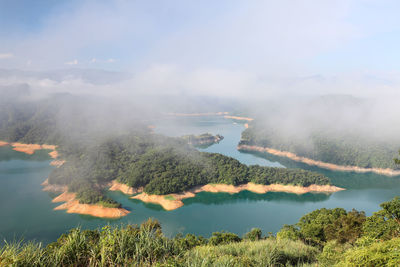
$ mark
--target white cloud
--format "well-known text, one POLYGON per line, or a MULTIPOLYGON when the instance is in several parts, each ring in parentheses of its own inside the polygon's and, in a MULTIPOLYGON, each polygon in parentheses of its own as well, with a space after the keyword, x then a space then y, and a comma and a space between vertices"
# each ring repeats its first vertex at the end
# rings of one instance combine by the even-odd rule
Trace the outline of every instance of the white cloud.
POLYGON ((0 59, 7 59, 12 58, 15 56, 11 53, 0 53, 0 59))

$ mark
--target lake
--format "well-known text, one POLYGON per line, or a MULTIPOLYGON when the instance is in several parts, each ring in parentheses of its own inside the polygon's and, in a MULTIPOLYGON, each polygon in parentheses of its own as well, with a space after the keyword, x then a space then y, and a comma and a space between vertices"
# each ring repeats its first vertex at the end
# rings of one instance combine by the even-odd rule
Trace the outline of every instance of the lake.
POLYGON ((131 199, 119 192, 108 192, 109 196, 122 203, 123 207, 131 211, 129 215, 120 219, 110 220, 75 214, 68 214, 64 211, 54 211, 53 208, 60 204, 51 203, 54 194, 41 191, 41 185, 53 168, 48 164, 51 160, 45 151, 40 151, 30 155, 14 151, 9 147, 0 147, 0 240, 35 240, 47 243, 55 241, 59 236, 74 227, 93 228, 101 227, 105 225, 138 224, 150 217, 158 219, 161 223, 164 232, 168 237, 180 233, 192 233, 209 237, 212 232, 224 230, 242 235, 254 227, 259 227, 266 233, 276 233, 283 225, 296 223, 302 215, 315 209, 342 207, 348 210, 352 209, 363 210, 369 215, 378 210, 380 203, 389 200, 400 193, 400 177, 388 177, 370 173, 336 172, 313 167, 286 159, 266 154, 242 153, 236 150, 244 126, 231 120, 215 117, 196 117, 192 118, 178 118, 165 121, 155 122, 156 132, 171 136, 179 136, 187 134, 200 134, 206 132, 223 135, 224 139, 218 144, 199 150, 219 153, 236 158, 243 163, 279 167, 300 168, 320 172, 329 177, 334 185, 348 189, 330 195, 309 193, 304 195, 270 192, 263 194, 257 194, 246 191, 235 194, 201 192, 194 198, 184 200, 184 206, 176 210, 166 211, 156 204, 146 204, 140 201, 131 199))

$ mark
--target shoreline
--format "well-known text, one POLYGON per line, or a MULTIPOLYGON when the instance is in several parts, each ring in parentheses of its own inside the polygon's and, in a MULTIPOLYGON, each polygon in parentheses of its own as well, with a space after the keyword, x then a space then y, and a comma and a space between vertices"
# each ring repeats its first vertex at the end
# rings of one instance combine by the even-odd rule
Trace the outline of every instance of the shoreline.
POLYGON ((48 177, 41 185, 43 186, 42 191, 51 192, 55 193, 64 192, 68 190, 68 187, 65 185, 49 184, 48 179, 48 177))
POLYGON ((389 176, 396 176, 400 175, 400 170, 394 170, 389 168, 385 169, 381 168, 366 168, 355 166, 347 166, 330 163, 319 161, 304 157, 298 156, 291 152, 286 151, 282 151, 270 148, 257 146, 243 145, 238 145, 236 149, 241 150, 254 151, 261 152, 265 152, 276 156, 285 157, 298 162, 304 163, 311 166, 315 166, 326 169, 336 171, 341 171, 363 173, 372 172, 377 174, 389 176))
POLYGON ((161 205, 166 211, 174 210, 183 206, 185 204, 181 201, 188 198, 195 197, 196 194, 201 192, 222 193, 227 193, 234 194, 245 190, 253 192, 253 193, 262 194, 269 192, 283 192, 299 194, 303 194, 311 192, 332 193, 344 190, 344 188, 340 188, 332 185, 318 185, 314 184, 306 187, 290 185, 274 184, 266 185, 256 184, 249 182, 249 183, 236 186, 225 184, 208 184, 203 186, 199 186, 187 191, 180 193, 164 195, 150 195, 144 192, 130 198, 140 200, 146 203, 151 203, 161 205))
POLYGON ((29 155, 33 155, 37 150, 53 150, 48 153, 51 158, 54 160, 50 162, 50 165, 58 167, 65 163, 65 160, 56 159, 60 156, 59 155, 57 151, 57 146, 55 145, 41 144, 43 145, 37 144, 28 144, 17 142, 12 142, 0 141, 0 147, 5 146, 11 146, 14 151, 21 152, 29 155))
POLYGON ((223 116, 223 118, 228 119, 241 120, 250 122, 254 120, 254 118, 237 116, 229 115, 229 112, 218 112, 210 113, 212 112, 208 113, 167 113, 166 115, 170 116, 183 117, 192 117, 211 116, 223 116))
POLYGON ((250 122, 254 120, 253 118, 247 117, 233 116, 229 115, 225 115, 224 118, 228 119, 241 120, 248 121, 250 122))
POLYGON ((109 184, 110 188, 107 190, 114 191, 119 191, 127 195, 131 195, 143 192, 143 188, 139 188, 137 189, 129 186, 125 184, 120 183, 115 180, 114 180, 109 184))
POLYGON ((81 204, 76 198, 76 194, 68 192, 69 191, 64 191, 64 192, 52 200, 53 203, 66 202, 54 208, 54 210, 66 210, 67 213, 73 213, 103 218, 114 219, 120 218, 130 213, 131 212, 123 208, 114 208, 104 207, 100 205, 92 204, 81 204))
POLYGON ((208 113, 167 113, 166 115, 172 116, 183 117, 189 117, 206 116, 220 116, 229 114, 229 112, 212 112, 208 113))

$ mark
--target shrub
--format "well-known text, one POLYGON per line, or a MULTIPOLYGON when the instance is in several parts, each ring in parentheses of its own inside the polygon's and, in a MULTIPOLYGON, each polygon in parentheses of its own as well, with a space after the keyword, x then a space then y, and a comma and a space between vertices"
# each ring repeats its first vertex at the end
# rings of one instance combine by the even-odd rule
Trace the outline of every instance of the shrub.
POLYGON ((261 239, 262 237, 262 233, 261 229, 257 228, 253 228, 249 231, 251 232, 246 233, 243 237, 243 239, 249 240, 252 241, 256 241, 261 239))

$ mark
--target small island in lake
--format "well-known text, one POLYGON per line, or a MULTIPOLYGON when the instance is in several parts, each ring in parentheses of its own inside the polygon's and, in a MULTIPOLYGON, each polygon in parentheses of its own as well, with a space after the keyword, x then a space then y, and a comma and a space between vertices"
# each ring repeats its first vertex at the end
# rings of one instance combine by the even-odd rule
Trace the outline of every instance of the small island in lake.
POLYGON ((212 134, 208 133, 203 133, 205 134, 197 135, 186 135, 182 137, 185 141, 186 140, 189 145, 192 145, 196 147, 207 147, 220 142, 220 141, 224 139, 224 137, 218 134, 214 136, 212 134))

